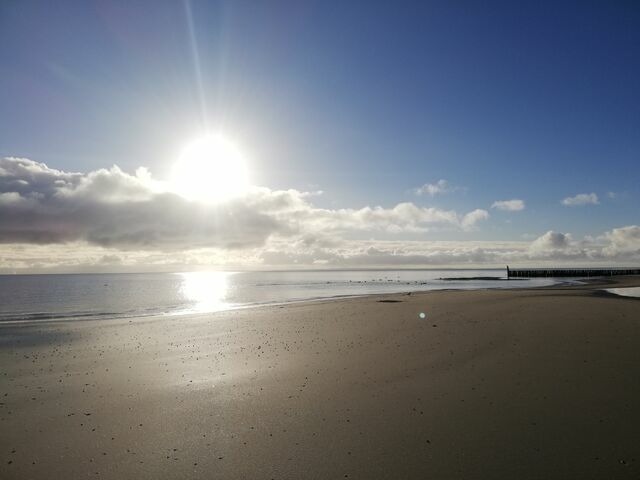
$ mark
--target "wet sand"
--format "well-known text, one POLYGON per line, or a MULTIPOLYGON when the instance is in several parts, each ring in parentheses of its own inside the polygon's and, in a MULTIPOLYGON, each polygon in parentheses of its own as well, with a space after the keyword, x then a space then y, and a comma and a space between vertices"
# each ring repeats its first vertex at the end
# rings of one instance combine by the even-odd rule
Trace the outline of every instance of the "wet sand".
MULTIPOLYGON (((203 478, 294 479, 361 478, 507 479, 636 478, 640 476, 640 300, 601 293, 597 284, 582 287, 480 291, 449 291, 364 297, 258 308, 187 317, 57 323, 0 327, 0 478, 203 478)), ((609 286, 640 285, 639 278, 627 278, 609 286)))

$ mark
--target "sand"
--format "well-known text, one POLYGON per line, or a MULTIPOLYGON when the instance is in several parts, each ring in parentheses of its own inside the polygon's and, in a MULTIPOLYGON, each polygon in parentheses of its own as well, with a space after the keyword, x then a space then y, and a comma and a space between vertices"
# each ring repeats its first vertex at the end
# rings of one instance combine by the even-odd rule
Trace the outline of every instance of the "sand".
MULTIPOLYGON (((640 477, 640 300, 600 293, 600 285, 582 287, 489 291, 449 291, 364 297, 258 308, 187 317, 57 323, 0 327, 0 478, 141 478, 327 479, 332 478, 536 479, 635 478, 640 477)), ((630 278, 616 285, 640 285, 640 279, 630 278)))

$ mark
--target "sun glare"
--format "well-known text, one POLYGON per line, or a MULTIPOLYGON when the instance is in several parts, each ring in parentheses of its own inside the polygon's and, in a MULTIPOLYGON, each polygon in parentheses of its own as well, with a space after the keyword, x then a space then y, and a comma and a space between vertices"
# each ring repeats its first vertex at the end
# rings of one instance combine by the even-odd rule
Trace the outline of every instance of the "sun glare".
POLYGON ((248 175, 245 161, 243 156, 235 144, 219 135, 208 135, 192 142, 185 147, 172 169, 171 180, 172 189, 180 195, 191 200, 209 201, 211 202, 228 200, 245 192, 248 187, 248 175))
POLYGON ((230 308, 230 304, 225 301, 229 287, 229 283, 228 279, 231 273, 227 272, 191 272, 179 274, 182 278, 181 293, 186 300, 192 303, 189 313, 198 313, 218 311, 230 308))

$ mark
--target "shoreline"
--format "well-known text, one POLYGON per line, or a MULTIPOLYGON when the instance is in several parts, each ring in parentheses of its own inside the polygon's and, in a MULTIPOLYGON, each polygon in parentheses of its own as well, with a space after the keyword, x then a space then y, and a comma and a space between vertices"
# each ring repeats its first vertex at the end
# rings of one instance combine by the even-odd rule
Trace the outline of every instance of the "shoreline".
MULTIPOLYGON (((0 330, 0 478, 230 478, 485 478, 494 479, 636 478, 640 472, 639 387, 634 380, 640 373, 640 303, 635 299, 594 294, 611 283, 600 282, 590 285, 520 289, 450 290, 374 295, 191 315, 186 317, 102 320, 7 326, 0 330)), ((638 277, 615 282, 616 286, 640 285, 638 277)))
MULTIPOLYGON (((362 298, 395 295, 419 295, 432 292, 502 290, 514 291, 543 289, 574 288, 596 285, 609 285, 640 286, 640 276, 630 276, 628 277, 597 277, 563 280, 558 279, 557 283, 551 285, 508 287, 439 288, 420 290, 405 290, 394 292, 389 292, 354 294, 346 294, 260 303, 238 304, 223 309, 207 311, 182 311, 127 315, 127 314, 96 313, 91 315, 75 314, 70 315, 61 313, 52 317, 0 320, 0 329, 5 325, 28 325, 53 324, 63 322, 109 321, 118 320, 176 317, 184 318, 189 316, 215 314, 219 312, 236 311, 274 306, 277 307, 302 303, 313 303, 327 301, 336 301, 352 298, 362 298)), ((478 281, 477 278, 447 278, 438 280, 469 280, 478 281)), ((35 315, 49 315, 45 313, 32 314, 27 312, 26 316, 35 315)), ((516 279, 513 281, 521 281, 524 279, 516 279)), ((502 279, 507 282, 512 279, 502 279)))

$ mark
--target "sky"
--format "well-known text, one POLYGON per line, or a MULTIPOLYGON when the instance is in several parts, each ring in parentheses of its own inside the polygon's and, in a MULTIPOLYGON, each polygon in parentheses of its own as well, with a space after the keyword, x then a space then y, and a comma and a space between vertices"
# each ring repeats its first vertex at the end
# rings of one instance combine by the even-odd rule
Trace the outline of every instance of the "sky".
MULTIPOLYGON (((0 5, 0 272, 184 270, 194 268, 332 268, 539 265, 640 265, 640 91, 637 86, 640 75, 640 6, 635 2, 506 2, 158 1, 6 1, 0 5), (193 197, 175 189, 175 167, 189 142, 213 132, 238 147, 248 172, 249 185, 234 195, 215 199, 193 197)), ((217 190, 229 184, 228 171, 196 165, 188 178, 217 190)))

